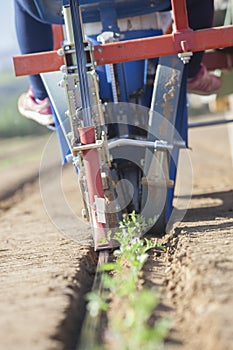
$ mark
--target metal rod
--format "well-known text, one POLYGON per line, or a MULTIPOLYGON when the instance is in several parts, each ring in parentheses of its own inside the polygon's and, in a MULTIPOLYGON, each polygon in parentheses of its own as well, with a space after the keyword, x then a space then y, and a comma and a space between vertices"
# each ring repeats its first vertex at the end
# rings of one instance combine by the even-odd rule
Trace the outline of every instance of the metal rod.
POLYGON ((153 142, 141 140, 137 140, 129 139, 121 138, 123 139, 118 139, 111 141, 109 141, 108 147, 110 150, 116 147, 132 146, 143 147, 149 147, 153 148, 155 147, 155 143, 153 142))
POLYGON ((84 126, 92 126, 91 112, 90 108, 91 106, 90 102, 90 98, 88 86, 88 81, 86 69, 86 59, 84 49, 82 30, 80 15, 79 6, 79 1, 75 0, 70 0, 71 15, 72 21, 74 38, 76 54, 78 72, 80 84, 80 92, 82 104, 82 107, 84 114, 83 118, 84 122, 84 126))
POLYGON ((71 7, 66 5, 66 6, 63 7, 64 22, 65 24, 67 39, 67 44, 70 45, 74 44, 74 38, 73 34, 72 21, 70 8, 71 7))
POLYGON ((188 124, 188 128, 202 127, 209 126, 213 126, 217 125, 230 123, 233 122, 233 119, 228 119, 230 120, 221 119, 223 120, 218 120, 206 122, 198 122, 190 123, 188 124))
MULTIPOLYGON (((146 148, 144 147, 154 148, 157 150, 162 150, 160 149, 167 150, 172 150, 174 146, 177 147, 181 148, 185 148, 186 146, 184 141, 180 141, 176 140, 173 141, 173 144, 169 144, 160 140, 156 140, 155 142, 151 141, 143 140, 138 140, 122 138, 110 141, 112 140, 109 141, 108 146, 109 150, 119 147, 130 146, 139 147, 146 148)), ((82 146, 74 148, 74 150, 80 150, 82 146)), ((95 145, 95 148, 98 148, 98 145, 95 145)))

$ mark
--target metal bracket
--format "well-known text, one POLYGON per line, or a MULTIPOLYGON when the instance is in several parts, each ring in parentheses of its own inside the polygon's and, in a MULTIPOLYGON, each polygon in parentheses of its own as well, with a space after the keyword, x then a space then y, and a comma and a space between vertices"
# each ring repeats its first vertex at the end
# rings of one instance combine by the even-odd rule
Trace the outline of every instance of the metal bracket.
POLYGON ((182 61, 184 64, 188 64, 190 60, 193 55, 193 52, 189 51, 185 52, 183 52, 178 54, 178 56, 182 61))
POLYGON ((86 145, 74 146, 72 149, 72 150, 74 154, 76 153, 85 151, 91 149, 98 149, 103 147, 104 143, 104 141, 102 140, 96 140, 96 143, 91 143, 86 145))
POLYGON ((105 207, 105 200, 104 198, 100 198, 96 196, 95 197, 95 203, 97 219, 98 222, 106 224, 105 207))

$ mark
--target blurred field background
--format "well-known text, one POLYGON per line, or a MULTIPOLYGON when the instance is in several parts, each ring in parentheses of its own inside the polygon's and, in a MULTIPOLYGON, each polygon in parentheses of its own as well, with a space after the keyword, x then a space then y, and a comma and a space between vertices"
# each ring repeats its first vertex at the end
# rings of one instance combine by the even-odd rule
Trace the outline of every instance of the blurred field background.
POLYGON ((18 188, 21 183, 34 176, 38 173, 41 155, 45 144, 51 132, 47 129, 30 120, 23 117, 19 114, 17 107, 17 101, 19 96, 28 89, 28 77, 15 77, 12 57, 19 54, 14 24, 14 5, 13 0, 0 2, 0 20, 2 32, 4 33, 4 39, 0 41, 0 172, 1 176, 0 187, 0 199, 2 199, 8 192, 18 188))
MULTIPOLYGON (((27 183, 38 177, 39 168, 41 157, 44 147, 51 132, 47 129, 41 126, 36 123, 21 116, 17 109, 17 101, 20 94, 28 89, 28 80, 26 77, 20 78, 15 78, 12 66, 10 66, 11 58, 9 54, 9 65, 7 65, 0 70, 0 180, 0 201, 6 199, 27 183)), ((1 201, 0 203, 0 213, 1 211, 1 201)))
POLYGON ((8 1, 10 2, 2 1, 0 3, 0 20, 2 31, 4 34, 4 40, 0 40, 0 139, 16 137, 22 137, 30 135, 41 135, 49 132, 47 129, 42 127, 31 121, 26 119, 19 114, 17 108, 17 100, 21 93, 28 90, 28 77, 15 77, 12 57, 19 54, 18 44, 17 43, 14 22, 14 5, 13 0, 8 1))
POLYGON ((8 69, 1 70, 0 75, 0 135, 0 139, 4 138, 21 137, 32 135, 40 135, 48 133, 47 129, 40 126, 36 123, 21 116, 18 111, 17 106, 17 102, 18 98, 22 92, 27 91, 28 87, 28 80, 26 77, 22 77, 16 78, 14 75, 13 70, 6 68, 8 69))

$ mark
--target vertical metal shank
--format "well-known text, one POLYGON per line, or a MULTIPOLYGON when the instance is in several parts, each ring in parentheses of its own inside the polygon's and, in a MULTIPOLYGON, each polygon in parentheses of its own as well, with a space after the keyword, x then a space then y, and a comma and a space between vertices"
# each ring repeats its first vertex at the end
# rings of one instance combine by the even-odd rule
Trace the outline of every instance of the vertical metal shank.
MULTIPOLYGON (((105 201, 99 161, 98 151, 96 148, 92 149, 85 150, 81 153, 83 153, 83 160, 85 172, 86 180, 88 187, 88 193, 90 209, 91 220, 94 233, 94 242, 95 250, 106 249, 111 247, 110 243, 106 239, 106 226, 105 222, 100 222, 98 219, 97 205, 96 201, 105 201)), ((95 130, 93 125, 88 127, 83 127, 79 129, 81 144, 86 145, 95 143, 95 130)))

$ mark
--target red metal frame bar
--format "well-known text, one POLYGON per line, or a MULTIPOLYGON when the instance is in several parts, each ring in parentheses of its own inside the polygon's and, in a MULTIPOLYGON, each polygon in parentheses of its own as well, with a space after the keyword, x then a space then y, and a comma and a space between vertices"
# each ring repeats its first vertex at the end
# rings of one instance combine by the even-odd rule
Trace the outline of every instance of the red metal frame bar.
POLYGON ((217 27, 195 31, 175 32, 171 34, 141 39, 132 40, 121 42, 117 42, 101 45, 103 44, 94 47, 94 55, 97 65, 125 62, 133 60, 139 60, 147 58, 152 58, 181 53, 187 51, 197 52, 215 48, 233 46, 233 26, 228 26, 226 27, 217 27))
MULTIPOLYGON (((233 46, 233 26, 226 27, 219 27, 208 29, 187 32, 174 35, 175 33, 161 36, 139 39, 94 46, 94 58, 97 65, 125 62, 135 60, 139 60, 147 58, 151 58, 171 55, 177 53, 181 53, 185 51, 202 51, 214 48, 233 46)), ((58 70, 64 62, 62 57, 58 56, 56 51, 49 52, 45 52, 18 56, 13 57, 16 76, 35 74, 58 70)))
MULTIPOLYGON (((95 46, 93 50, 93 54, 96 65, 99 65, 124 62, 171 55, 189 51, 195 52, 200 51, 204 51, 210 49, 228 47, 233 46, 233 26, 222 27, 218 27, 194 31, 189 28, 187 15, 186 0, 171 0, 174 20, 174 25, 175 29, 173 33, 160 36, 147 38, 124 41, 95 46)), ((58 70, 63 63, 63 58, 58 56, 56 51, 52 51, 13 57, 16 76, 36 74, 58 70)), ((63 38, 63 33, 61 33, 61 26, 57 26, 56 30, 60 32, 55 41, 56 48, 59 46, 63 38)))
POLYGON ((59 57, 56 50, 54 51, 37 53, 18 56, 14 56, 13 59, 15 70, 15 75, 17 76, 30 75, 38 74, 46 72, 56 71, 59 70, 62 65, 64 65, 64 58, 60 56, 59 57))
POLYGON ((178 1, 172 0, 171 1, 173 16, 173 18, 175 30, 175 32, 192 30, 189 27, 187 11, 186 2, 186 0, 179 0, 179 4, 178 5, 178 1))

